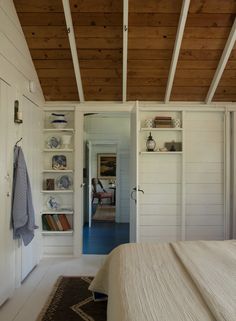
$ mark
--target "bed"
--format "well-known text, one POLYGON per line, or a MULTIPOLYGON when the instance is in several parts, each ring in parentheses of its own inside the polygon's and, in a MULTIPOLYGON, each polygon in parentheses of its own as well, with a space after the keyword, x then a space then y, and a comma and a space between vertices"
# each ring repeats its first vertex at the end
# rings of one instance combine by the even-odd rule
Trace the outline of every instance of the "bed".
POLYGON ((108 295, 107 321, 209 321, 236 321, 236 241, 201 241, 166 243, 161 244, 153 243, 126 244, 118 247, 112 251, 99 271, 90 286, 90 290, 108 295))

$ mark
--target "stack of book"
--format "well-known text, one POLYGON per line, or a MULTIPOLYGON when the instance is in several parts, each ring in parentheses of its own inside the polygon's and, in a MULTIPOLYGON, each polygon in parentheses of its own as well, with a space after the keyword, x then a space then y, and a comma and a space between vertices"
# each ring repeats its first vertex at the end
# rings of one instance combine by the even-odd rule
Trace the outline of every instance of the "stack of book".
POLYGON ((160 128, 171 128, 172 126, 172 117, 166 116, 156 116, 154 120, 155 127, 160 128))
POLYGON ((43 230, 46 231, 66 231, 71 230, 71 226, 65 214, 45 214, 43 215, 42 216, 42 220, 43 230))

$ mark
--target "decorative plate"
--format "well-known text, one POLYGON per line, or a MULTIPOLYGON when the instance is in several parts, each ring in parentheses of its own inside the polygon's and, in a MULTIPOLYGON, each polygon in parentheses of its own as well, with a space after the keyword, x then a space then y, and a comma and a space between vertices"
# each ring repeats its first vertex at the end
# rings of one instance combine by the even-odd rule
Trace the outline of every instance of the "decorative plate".
POLYGON ((70 189, 72 185, 72 178, 70 176, 66 175, 62 175, 62 176, 57 177, 56 182, 56 188, 59 189, 70 189))
POLYGON ((60 137, 52 136, 51 138, 50 136, 47 142, 47 146, 52 149, 56 149, 60 148, 61 144, 61 139, 60 137))
POLYGON ((65 170, 67 167, 67 163, 66 156, 64 155, 54 155, 52 158, 52 169, 57 170, 65 170))
POLYGON ((58 210, 60 207, 60 203, 58 199, 52 196, 50 196, 47 201, 46 204, 48 209, 51 210, 58 210))

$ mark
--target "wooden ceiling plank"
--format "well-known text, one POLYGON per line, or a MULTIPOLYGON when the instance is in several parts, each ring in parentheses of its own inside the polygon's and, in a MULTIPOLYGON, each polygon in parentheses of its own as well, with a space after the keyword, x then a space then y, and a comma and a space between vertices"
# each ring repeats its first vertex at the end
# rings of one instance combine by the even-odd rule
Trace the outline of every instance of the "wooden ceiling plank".
POLYGON ((197 0, 192 0, 191 3, 191 5, 189 11, 191 13, 214 13, 212 14, 219 13, 236 13, 236 11, 235 0, 222 0, 218 1, 214 0, 205 0, 201 1, 197 0))
POLYGON ((53 49, 55 50, 49 49, 31 49, 31 55, 34 61, 35 60, 56 60, 60 59, 67 60, 71 60, 71 53, 70 49, 53 49))
MULTIPOLYGON (((178 25, 179 13, 147 13, 129 13, 129 26, 145 27, 149 26, 150 27, 174 27, 178 25)), ((231 27, 233 23, 234 19, 234 15, 229 13, 227 14, 217 13, 213 14, 207 13, 197 13, 199 14, 191 13, 188 14, 187 23, 186 21, 188 27, 231 27)))
POLYGON ((126 102, 127 98, 127 67, 128 47, 128 7, 129 3, 128 0, 123 0, 123 54, 122 79, 122 101, 125 102, 126 102))
POLYGON ((176 70, 181 45, 183 37, 185 25, 186 24, 187 16, 190 4, 190 0, 183 0, 180 17, 178 27, 172 58, 167 84, 165 96, 165 103, 168 103, 170 99, 171 92, 173 85, 174 78, 176 70))
POLYGON ((65 16, 69 39, 72 58, 75 74, 77 86, 80 102, 83 103, 84 101, 84 95, 81 77, 79 62, 78 57, 76 44, 72 19, 71 13, 69 0, 62 0, 63 6, 63 8, 65 16))
POLYGON ((211 102, 216 90, 220 80, 224 71, 229 58, 232 50, 234 46, 236 38, 236 19, 235 17, 234 23, 232 27, 227 41, 221 57, 217 68, 212 81, 205 100, 205 103, 208 104, 211 102))

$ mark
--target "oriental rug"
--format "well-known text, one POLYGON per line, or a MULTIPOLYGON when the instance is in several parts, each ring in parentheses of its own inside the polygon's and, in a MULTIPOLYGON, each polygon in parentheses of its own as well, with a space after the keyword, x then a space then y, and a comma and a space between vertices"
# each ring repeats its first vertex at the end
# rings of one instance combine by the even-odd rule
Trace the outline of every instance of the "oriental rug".
POLYGON ((92 219, 98 221, 115 221, 115 207, 113 206, 101 205, 103 206, 97 206, 96 211, 92 219))
POLYGON ((52 292, 49 297, 48 300, 40 314, 37 321, 106 321, 106 311, 107 301, 94 301, 91 293, 88 289, 89 285, 93 278, 91 277, 73 277, 61 276, 57 281, 52 292))

